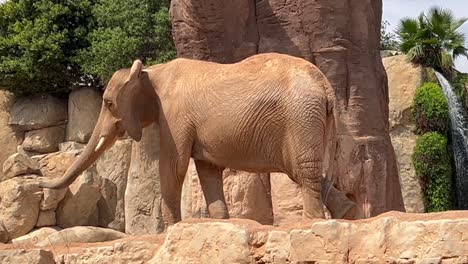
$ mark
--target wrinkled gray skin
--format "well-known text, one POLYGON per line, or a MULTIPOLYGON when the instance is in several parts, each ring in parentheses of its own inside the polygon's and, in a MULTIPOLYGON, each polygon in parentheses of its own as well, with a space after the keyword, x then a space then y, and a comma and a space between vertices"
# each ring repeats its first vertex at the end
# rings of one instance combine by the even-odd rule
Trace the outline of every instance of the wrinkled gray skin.
MULTIPOLYGON (((130 69, 119 70, 112 77, 103 96, 103 104, 98 121, 87 147, 79 158, 60 179, 41 182, 41 186, 47 188, 64 188, 70 184, 125 132, 138 142, 141 138, 143 128, 153 123, 159 124, 161 141, 160 174, 163 215, 166 227, 181 220, 180 207, 181 192, 190 157, 194 158, 210 216, 214 218, 229 218, 223 191, 222 172, 224 168, 253 172, 283 172, 301 186, 304 203, 304 216, 311 218, 323 218, 324 214, 321 200, 322 178, 322 168, 326 152, 334 156, 334 143, 337 118, 334 91, 324 75, 312 64, 305 60, 287 55, 271 53, 256 55, 234 64, 223 64, 185 59, 179 59, 144 69, 140 61, 135 61, 130 69)), ((326 188, 328 206, 334 217, 339 218, 355 211, 355 205, 335 189, 326 188)))

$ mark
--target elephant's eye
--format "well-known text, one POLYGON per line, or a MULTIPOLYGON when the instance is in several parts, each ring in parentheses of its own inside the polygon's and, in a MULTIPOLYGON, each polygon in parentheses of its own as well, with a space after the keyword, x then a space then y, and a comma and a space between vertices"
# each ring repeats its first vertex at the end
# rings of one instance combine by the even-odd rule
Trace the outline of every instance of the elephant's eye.
POLYGON ((106 106, 109 110, 113 105, 113 103, 109 100, 104 100, 105 107, 106 106))

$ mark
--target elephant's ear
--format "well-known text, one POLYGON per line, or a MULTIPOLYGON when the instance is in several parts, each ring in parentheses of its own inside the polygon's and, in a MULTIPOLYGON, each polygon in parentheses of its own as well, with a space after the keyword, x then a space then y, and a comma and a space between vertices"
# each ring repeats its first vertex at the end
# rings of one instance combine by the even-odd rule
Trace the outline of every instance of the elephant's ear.
POLYGON ((124 101, 122 109, 122 125, 129 135, 131 137, 136 141, 140 141, 142 136, 142 126, 138 109, 138 98, 140 98, 141 89, 138 83, 142 73, 143 65, 140 60, 135 60, 131 68, 130 73, 128 77, 128 82, 136 82, 133 84, 127 86, 123 94, 124 95, 122 99, 124 101))
POLYGON ((143 67, 143 65, 141 61, 139 60, 135 60, 132 65, 129 76, 129 80, 136 80, 140 78, 142 73, 143 67))

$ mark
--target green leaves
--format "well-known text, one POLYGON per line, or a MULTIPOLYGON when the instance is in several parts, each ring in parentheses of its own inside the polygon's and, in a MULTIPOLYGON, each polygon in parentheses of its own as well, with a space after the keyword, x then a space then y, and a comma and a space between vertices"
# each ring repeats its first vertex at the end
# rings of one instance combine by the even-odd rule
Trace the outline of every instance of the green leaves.
POLYGON ((47 0, 38 1, 26 0, 19 1, 9 1, 0 6, 0 86, 4 87, 19 96, 49 93, 57 96, 66 95, 72 87, 80 81, 80 66, 73 60, 79 50, 89 45, 86 39, 87 29, 91 21, 91 1, 62 1, 58 2, 47 0))
POLYGON ((175 48, 173 44, 171 32, 171 25, 168 13, 167 2, 145 0, 141 1, 133 0, 125 1, 105 0, 101 0, 93 7, 93 12, 96 22, 96 27, 89 35, 91 46, 80 53, 79 60, 85 73, 99 77, 102 85, 107 82, 115 71, 121 68, 130 67, 134 59, 140 59, 146 64, 160 63, 175 58, 175 48))
POLYGON ((130 66, 134 59, 140 59, 147 64, 160 63, 175 58, 176 53, 171 34, 171 25, 168 13, 168 1, 132 0, 127 1, 105 0, 66 0, 62 1, 50 0, 10 0, 0 6, 0 86, 20 96, 44 94, 52 94, 58 96, 66 96, 74 87, 86 85, 103 86, 116 70, 130 66))
POLYGON ((413 156, 413 164, 414 164, 417 176, 419 177, 423 187, 423 191, 425 195, 425 204, 427 212, 432 212, 445 211, 451 209, 453 200, 451 180, 452 171, 450 161, 450 157, 447 150, 447 140, 445 136, 436 132, 429 132, 421 136, 417 141, 413 156))
POLYGON ((409 59, 413 62, 427 67, 431 67, 450 76, 452 74, 453 60, 459 56, 467 56, 467 50, 464 46, 465 36, 456 30, 468 20, 466 18, 456 19, 450 10, 433 7, 426 14, 422 13, 416 18, 406 18, 401 20, 397 28, 397 32, 400 42, 400 49, 407 54, 409 59))
POLYGON ((412 111, 413 117, 417 126, 418 133, 424 133, 430 131, 437 131, 443 134, 447 132, 449 124, 449 115, 448 104, 446 99, 440 86, 435 83, 425 83, 424 85, 417 89, 416 93, 413 99, 412 111))

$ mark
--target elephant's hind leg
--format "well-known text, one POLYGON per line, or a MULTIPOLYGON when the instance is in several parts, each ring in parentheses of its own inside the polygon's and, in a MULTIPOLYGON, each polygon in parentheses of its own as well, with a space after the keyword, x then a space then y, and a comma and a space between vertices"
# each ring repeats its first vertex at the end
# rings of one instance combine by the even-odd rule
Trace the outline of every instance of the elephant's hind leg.
POLYGON ((211 218, 224 219, 229 218, 229 215, 225 200, 223 189, 223 179, 222 175, 223 169, 213 164, 203 161, 199 160, 195 160, 196 167, 199 177, 204 196, 207 204, 209 214, 211 218))
POLYGON ((321 185, 322 177, 321 173, 322 169, 322 160, 316 160, 312 159, 305 161, 298 161, 294 170, 294 179, 296 179, 297 183, 300 184, 303 198, 303 216, 307 218, 324 218, 323 206, 321 199, 321 185))

